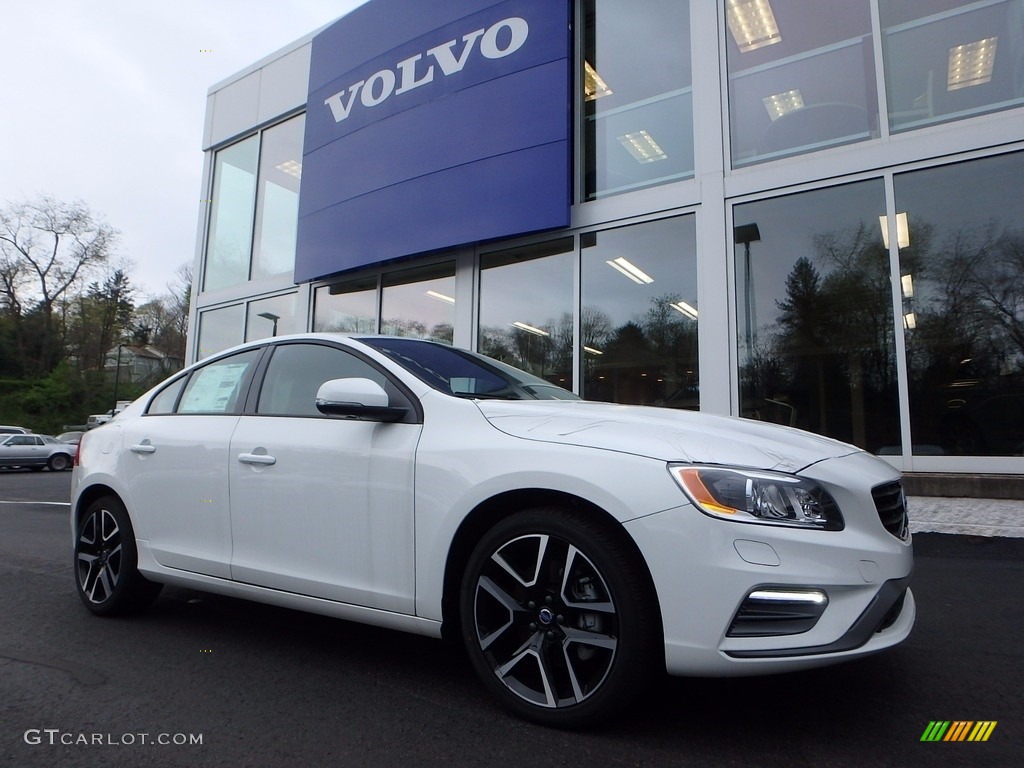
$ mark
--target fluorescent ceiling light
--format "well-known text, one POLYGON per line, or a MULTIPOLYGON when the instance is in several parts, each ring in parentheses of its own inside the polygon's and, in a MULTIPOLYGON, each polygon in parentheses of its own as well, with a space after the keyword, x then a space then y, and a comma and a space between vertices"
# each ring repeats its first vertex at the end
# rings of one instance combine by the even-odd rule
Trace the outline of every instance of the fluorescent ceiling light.
POLYGON ((613 260, 606 261, 607 264, 637 284, 651 284, 655 280, 623 257, 620 257, 613 260))
POLYGON ((428 290, 424 294, 432 298, 452 304, 456 303, 454 298, 438 292, 432 290, 428 290))
POLYGON ((769 0, 728 0, 727 9, 728 26, 741 53, 781 42, 781 36, 769 0))
POLYGON ((669 306, 691 319, 696 320, 698 319, 698 311, 689 304, 684 301, 680 301, 676 303, 670 303, 669 306))
POLYGON ((541 329, 519 321, 516 321, 511 324, 517 328, 535 335, 542 336, 550 336, 550 333, 541 329))
POLYGON ((992 37, 949 48, 947 90, 951 91, 989 82, 992 77, 998 37, 992 37))
POLYGON ((770 117, 773 122, 787 113, 806 106, 798 88, 781 93, 762 98, 762 101, 770 117))
POLYGON ((901 277, 901 284, 902 294, 904 298, 913 298, 914 294, 913 280, 911 274, 907 274, 902 276, 901 277))
POLYGON ((276 168, 284 172, 297 178, 301 178, 302 164, 294 160, 288 160, 276 166, 276 168))
POLYGON ((667 159, 667 155, 649 133, 645 129, 616 137, 618 140, 638 163, 649 163, 667 159))
POLYGON ((584 351, 596 355, 604 355, 603 351, 587 346, 583 346, 584 351))
MULTIPOLYGON (((910 243, 908 217, 906 212, 901 212, 896 215, 897 232, 898 240, 897 238, 898 248, 904 248, 909 247, 910 243)), ((887 216, 883 215, 879 217, 880 228, 882 233, 884 248, 889 249, 889 232, 887 216)))
POLYGON ((613 94, 613 92, 607 85, 590 63, 589 61, 585 61, 584 92, 586 101, 592 101, 605 96, 613 94))
POLYGON ((913 311, 904 315, 904 328, 911 330, 916 329, 916 315, 913 311))

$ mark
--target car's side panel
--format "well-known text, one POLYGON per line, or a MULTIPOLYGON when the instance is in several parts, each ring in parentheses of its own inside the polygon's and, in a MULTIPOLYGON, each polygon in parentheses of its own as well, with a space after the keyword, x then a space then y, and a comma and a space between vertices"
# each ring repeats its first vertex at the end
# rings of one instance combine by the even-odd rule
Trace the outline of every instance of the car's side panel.
POLYGON ((244 416, 232 438, 230 455, 231 521, 233 544, 231 576, 237 581, 366 606, 412 613, 414 592, 413 553, 413 476, 415 447, 422 427, 418 424, 382 423, 339 419, 244 416))
POLYGON ((229 512, 228 461, 229 440, 240 417, 229 415, 169 415, 150 416, 122 421, 122 473, 129 495, 124 500, 133 520, 138 520, 138 536, 144 531, 155 559, 162 565, 227 578, 230 574, 231 537, 229 512))

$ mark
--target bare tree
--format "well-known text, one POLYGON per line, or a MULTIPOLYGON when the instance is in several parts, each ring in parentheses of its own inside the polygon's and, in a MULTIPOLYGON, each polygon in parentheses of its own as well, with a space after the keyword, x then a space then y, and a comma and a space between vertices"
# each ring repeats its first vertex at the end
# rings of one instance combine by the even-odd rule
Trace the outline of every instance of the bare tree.
POLYGON ((27 366, 27 372, 45 373, 55 363, 61 350, 55 340, 53 311, 58 301, 89 274, 92 268, 107 261, 117 239, 118 231, 99 220, 83 202, 66 203, 43 195, 33 201, 11 204, 0 210, 0 286, 8 313, 18 312, 17 322, 30 305, 35 305, 39 322, 39 336, 34 344, 35 360, 27 366))

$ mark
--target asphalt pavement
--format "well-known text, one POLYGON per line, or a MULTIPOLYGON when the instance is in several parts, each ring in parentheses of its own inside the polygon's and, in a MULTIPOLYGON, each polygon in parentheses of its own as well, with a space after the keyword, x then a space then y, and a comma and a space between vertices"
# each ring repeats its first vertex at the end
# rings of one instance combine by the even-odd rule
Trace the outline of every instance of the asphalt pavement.
POLYGON ((561 732, 518 721, 497 708, 479 685, 460 649, 444 642, 180 589, 167 589, 151 610, 130 619, 100 619, 88 614, 73 591, 66 501, 71 473, 0 472, 0 764, 23 766, 582 766, 939 766, 1020 766, 1024 760, 1024 648, 1024 540, 922 534, 915 536, 918 625, 902 647, 870 658, 820 670, 764 678, 664 680, 620 720, 592 732, 561 732), (986 742, 920 741, 933 721, 996 721, 986 742))

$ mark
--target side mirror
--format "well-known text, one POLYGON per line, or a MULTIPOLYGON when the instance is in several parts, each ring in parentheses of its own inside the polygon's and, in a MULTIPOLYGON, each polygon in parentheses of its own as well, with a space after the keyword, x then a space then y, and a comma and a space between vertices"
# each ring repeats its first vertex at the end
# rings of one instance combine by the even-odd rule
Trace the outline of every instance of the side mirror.
POLYGON ((318 389, 315 402, 317 409, 323 414, 370 421, 393 422, 401 420, 408 413, 405 407, 390 407, 387 393, 379 384, 367 378, 344 378, 326 381, 318 389))

